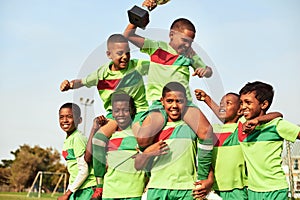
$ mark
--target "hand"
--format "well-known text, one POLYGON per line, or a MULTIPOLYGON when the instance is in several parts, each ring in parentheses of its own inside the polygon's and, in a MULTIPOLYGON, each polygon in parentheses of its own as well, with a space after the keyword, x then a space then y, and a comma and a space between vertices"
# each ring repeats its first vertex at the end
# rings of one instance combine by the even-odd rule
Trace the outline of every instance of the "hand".
POLYGON ((194 183, 195 187, 193 190, 192 194, 194 199, 198 199, 203 200, 201 199, 206 199, 206 197, 211 190, 212 184, 213 186, 213 181, 212 181, 208 179, 207 180, 203 180, 197 181, 194 183))
POLYGON ((157 4, 156 0, 145 0, 142 5, 143 6, 147 7, 149 11, 150 11, 157 7, 157 4))
POLYGON ((57 200, 69 200, 69 196, 70 197, 72 193, 70 190, 66 190, 68 191, 63 195, 57 198, 57 200))
POLYGON ((193 76, 199 75, 198 76, 199 78, 203 78, 204 77, 209 73, 209 69, 208 71, 207 67, 203 68, 197 68, 192 75, 193 76))
POLYGON ((146 153, 151 156, 157 156, 167 154, 169 150, 169 148, 165 141, 160 140, 160 141, 153 144, 148 147, 144 150, 144 153, 146 153))
POLYGON ((67 90, 72 89, 74 84, 73 81, 69 82, 68 80, 64 80, 61 84, 60 86, 60 90, 63 92, 64 91, 69 91, 67 90))
POLYGON ((94 119, 92 129, 95 131, 93 132, 97 132, 100 128, 101 127, 106 124, 107 124, 108 121, 107 118, 106 118, 102 115, 100 116, 99 116, 94 119))
POLYGON ((202 101, 204 101, 207 96, 208 96, 205 92, 205 91, 198 89, 197 89, 193 92, 195 92, 195 97, 196 95, 197 100, 202 101))
POLYGON ((102 198, 103 188, 94 188, 94 190, 93 188, 94 192, 90 200, 101 200, 102 198))
POLYGON ((256 119, 252 119, 250 120, 249 120, 244 123, 243 124, 243 133, 248 134, 252 133, 256 126, 259 125, 259 121, 256 119))

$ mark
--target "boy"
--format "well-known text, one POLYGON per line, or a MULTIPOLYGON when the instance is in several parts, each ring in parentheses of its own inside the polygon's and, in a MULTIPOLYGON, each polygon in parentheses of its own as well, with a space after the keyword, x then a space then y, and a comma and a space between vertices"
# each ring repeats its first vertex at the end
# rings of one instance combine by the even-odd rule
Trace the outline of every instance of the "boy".
MULTIPOLYGON (((118 125, 118 127, 110 138, 106 138, 106 142, 102 142, 104 136, 101 132, 97 132, 100 126, 102 126, 105 121, 103 117, 99 117, 94 120, 94 125, 91 132, 90 138, 94 138, 88 142, 95 144, 102 144, 100 145, 93 145, 93 148, 105 148, 106 152, 106 155, 92 155, 98 157, 103 157, 102 163, 107 163, 107 169, 104 176, 103 183, 103 199, 140 199, 144 191, 146 179, 144 172, 138 171, 134 168, 134 158, 137 152, 136 148, 137 142, 131 129, 132 119, 136 113, 133 99, 129 95, 122 93, 114 93, 112 96, 112 114, 118 125)), ((98 151, 94 149, 94 152, 100 152, 98 151)), ((103 166, 105 171, 105 165, 103 166)))
MULTIPOLYGON (((237 138, 237 134, 233 134, 237 127, 237 123, 241 115, 239 95, 234 93, 228 93, 222 97, 219 107, 203 90, 196 89, 195 94, 197 99, 205 102, 214 112, 217 116, 225 124, 213 124, 213 133, 214 131, 213 141, 214 145, 212 158, 212 164, 214 171, 214 183, 213 188, 218 195, 224 200, 244 200, 248 199, 246 185, 247 181, 245 161, 237 138)), ((194 189, 194 194, 197 198, 197 191, 194 189)))
MULTIPOLYGON (((164 152, 167 151, 167 153, 158 157, 148 153, 148 147, 142 154, 138 154, 136 158, 136 167, 139 169, 144 169, 147 165, 151 170, 151 176, 148 185, 147 199, 193 199, 192 194, 192 190, 194 187, 194 183, 197 177, 196 166, 197 140, 197 136, 189 126, 181 120, 187 104, 186 90, 179 82, 170 82, 163 88, 161 100, 164 109, 168 117, 168 122, 161 132, 156 136, 155 141, 164 141, 168 146, 161 145, 160 151, 164 152)), ((207 180, 203 180, 198 184, 202 184, 201 189, 207 194, 213 182, 213 175, 211 172, 205 175, 207 180)), ((203 121, 201 122, 204 126, 209 127, 207 119, 203 116, 203 121)), ((210 164, 210 160, 206 161, 210 164)))
POLYGON ((123 90, 124 91, 134 98, 135 103, 137 110, 138 116, 144 111, 148 110, 148 103, 145 96, 145 88, 142 76, 143 75, 147 74, 149 63, 149 61, 143 61, 135 59, 130 59, 130 50, 128 40, 121 34, 112 34, 107 41, 107 55, 112 61, 100 67, 95 71, 82 79, 76 79, 71 81, 65 80, 61 83, 60 90, 63 91, 67 91, 70 89, 76 89, 84 86, 88 87, 97 86, 100 96, 104 104, 104 108, 108 113, 106 117, 110 119, 106 125, 101 127, 101 131, 109 138, 117 126, 111 115, 111 94, 115 91, 123 90))
POLYGON ((63 149, 63 155, 66 160, 67 164, 68 171, 70 175, 69 180, 69 184, 68 188, 66 192, 63 196, 59 197, 58 196, 58 200, 66 200, 70 199, 73 200, 90 199, 93 194, 93 190, 92 187, 96 186, 96 180, 93 171, 93 169, 89 167, 84 158, 85 150, 86 150, 87 138, 83 135, 76 129, 81 122, 81 112, 79 106, 73 103, 66 103, 60 107, 59 112, 59 123, 62 130, 66 132, 67 136, 64 142, 63 149))
POLYGON ((140 36, 135 33, 136 29, 136 25, 130 24, 128 25, 124 33, 125 36, 144 53, 150 55, 151 63, 148 74, 147 97, 147 101, 153 101, 149 111, 148 115, 143 122, 138 134, 138 142, 141 149, 145 148, 151 144, 152 144, 156 135, 163 127, 166 122, 167 117, 165 112, 162 109, 162 113, 156 111, 162 108, 162 106, 160 100, 162 88, 169 82, 177 81, 184 85, 187 92, 188 108, 183 116, 182 114, 183 119, 195 132, 202 139, 209 137, 201 124, 203 113, 196 107, 198 106, 192 104, 192 100, 189 88, 189 79, 190 77, 189 66, 193 67, 195 71, 192 76, 198 75, 199 78, 205 77, 209 78, 212 74, 211 68, 205 65, 197 54, 193 50, 191 46, 196 32, 194 25, 188 20, 183 18, 179 18, 172 23, 169 34, 170 42, 154 41, 140 36))
MULTIPOLYGON (((214 140, 213 158, 214 176, 215 181, 213 187, 216 192, 221 196, 223 200, 248 199, 246 189, 247 181, 245 161, 239 143, 236 130, 238 125, 238 121, 241 121, 242 112, 241 111, 239 95, 231 92, 223 96, 219 106, 211 99, 211 97, 202 90, 196 88, 195 93, 197 99, 206 103, 213 111, 216 115, 224 124, 213 124, 214 140)), ((251 125, 251 131, 259 123, 268 122, 277 117, 282 117, 281 113, 273 112, 261 117, 254 118, 258 122, 251 125)), ((250 132, 249 128, 248 132, 250 132)))
MULTIPOLYGON (((283 147, 283 139, 294 142, 296 138, 300 139, 300 127, 297 126, 280 118, 277 118, 267 123, 263 123, 256 127, 251 134, 243 134, 242 125, 239 123, 238 132, 238 136, 243 153, 245 158, 248 171, 248 194, 249 200, 265 199, 266 200, 288 200, 288 186, 284 172, 281 166, 282 160, 281 155, 283 147)), ((239 91, 241 102, 242 112, 246 120, 251 120, 259 116, 265 116, 267 111, 272 104, 274 94, 273 87, 270 85, 259 81, 248 83, 239 91)))

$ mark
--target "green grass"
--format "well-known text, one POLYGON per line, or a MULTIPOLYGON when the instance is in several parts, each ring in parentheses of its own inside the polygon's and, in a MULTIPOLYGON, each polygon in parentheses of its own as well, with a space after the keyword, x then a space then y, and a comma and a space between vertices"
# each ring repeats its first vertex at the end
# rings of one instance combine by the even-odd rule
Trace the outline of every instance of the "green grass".
POLYGON ((58 195, 59 196, 63 194, 56 193, 52 198, 51 195, 52 194, 44 194, 46 193, 41 194, 41 198, 38 198, 38 194, 36 193, 31 193, 29 198, 28 196, 27 198, 27 192, 19 192, 21 193, 15 192, 0 192, 0 200, 35 200, 52 200, 57 199, 58 195))

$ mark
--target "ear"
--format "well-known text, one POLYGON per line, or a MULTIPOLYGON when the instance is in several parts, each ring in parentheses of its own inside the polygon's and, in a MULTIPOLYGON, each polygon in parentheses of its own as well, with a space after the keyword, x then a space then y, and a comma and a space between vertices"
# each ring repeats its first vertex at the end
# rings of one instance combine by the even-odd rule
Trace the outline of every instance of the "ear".
POLYGON ((242 116, 243 115, 242 106, 240 106, 240 108, 238 110, 237 114, 238 116, 242 116))
POLYGON ((175 31, 174 33, 174 30, 171 29, 169 33, 169 38, 172 39, 174 35, 175 31))
POLYGON ((263 110, 267 110, 265 109, 269 106, 269 102, 266 100, 264 100, 261 104, 261 109, 263 110))
POLYGON ((80 117, 78 123, 79 124, 83 123, 82 122, 82 117, 80 117))
POLYGON ((163 100, 163 96, 162 98, 161 96, 160 101, 162 105, 163 107, 164 105, 163 100))
POLYGON ((107 57, 110 59, 111 59, 111 53, 108 49, 106 52, 107 57))

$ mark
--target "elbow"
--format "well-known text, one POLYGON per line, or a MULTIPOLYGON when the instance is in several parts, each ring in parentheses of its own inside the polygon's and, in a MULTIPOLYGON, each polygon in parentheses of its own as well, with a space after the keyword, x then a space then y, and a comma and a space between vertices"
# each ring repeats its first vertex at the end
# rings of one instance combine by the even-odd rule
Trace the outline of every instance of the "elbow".
POLYGON ((199 133, 199 136, 198 134, 199 139, 204 140, 206 140, 212 138, 212 127, 213 126, 210 125, 202 127, 199 133))

